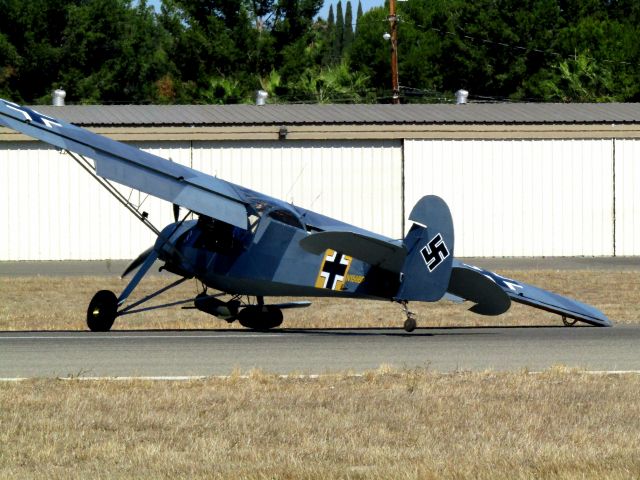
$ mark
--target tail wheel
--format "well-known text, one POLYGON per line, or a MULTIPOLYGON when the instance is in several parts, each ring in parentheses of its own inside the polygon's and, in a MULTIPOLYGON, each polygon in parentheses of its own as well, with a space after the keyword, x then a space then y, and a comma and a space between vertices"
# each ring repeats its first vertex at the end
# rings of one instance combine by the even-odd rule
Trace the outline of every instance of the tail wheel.
POLYGON ((90 330, 96 332, 105 332, 110 330, 117 315, 118 300, 115 294, 111 291, 105 290, 101 290, 96 293, 89 304, 87 312, 87 325, 90 330))
POLYGON ((417 325, 417 322, 415 318, 410 317, 405 320, 403 327, 406 332, 412 332, 416 329, 417 325))
POLYGON ((577 320, 578 319, 568 318, 566 316, 562 316, 562 320, 564 325, 568 327, 574 326, 576 324, 577 320))

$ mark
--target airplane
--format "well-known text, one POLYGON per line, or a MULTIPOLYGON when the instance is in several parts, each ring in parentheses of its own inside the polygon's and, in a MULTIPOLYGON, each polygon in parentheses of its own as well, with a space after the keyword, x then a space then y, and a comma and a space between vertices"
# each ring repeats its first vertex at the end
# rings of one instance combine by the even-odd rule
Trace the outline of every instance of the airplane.
POLYGON ((284 309, 309 307, 309 301, 267 303, 267 297, 329 297, 373 299, 397 302, 404 310, 404 329, 409 333, 417 327, 416 317, 408 308, 409 302, 434 302, 444 299, 473 302, 470 311, 482 315, 501 315, 515 302, 558 314, 565 325, 572 326, 578 321, 595 326, 612 326, 611 320, 594 307, 454 259, 454 231, 451 213, 444 200, 434 195, 426 195, 416 203, 409 216, 412 226, 403 239, 391 239, 170 161, 0 98, 0 124, 51 145, 69 155, 158 236, 154 245, 139 255, 126 269, 123 276, 136 272, 119 296, 108 290, 99 290, 89 302, 86 319, 90 331, 109 331, 117 317, 137 312, 188 303, 194 308, 229 322, 237 321, 247 329, 268 330, 282 325, 284 309), (114 182, 173 203, 174 222, 160 230, 116 188, 114 182), (161 268, 178 276, 178 280, 133 303, 126 303, 136 287, 157 260, 164 262, 161 268), (202 282, 202 291, 194 298, 169 304, 140 308, 143 304, 192 277, 202 282), (208 288, 219 292, 210 294, 208 288))

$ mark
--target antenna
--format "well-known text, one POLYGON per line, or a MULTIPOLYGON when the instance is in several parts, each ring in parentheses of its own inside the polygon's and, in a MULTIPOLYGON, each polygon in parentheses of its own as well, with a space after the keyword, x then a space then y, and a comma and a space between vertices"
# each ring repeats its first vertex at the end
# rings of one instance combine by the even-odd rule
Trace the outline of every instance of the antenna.
MULTIPOLYGON (((290 188, 284 197, 285 199, 290 197, 289 196, 300 179, 306 168, 308 164, 309 160, 308 157, 307 159, 300 170, 299 174, 293 182, 290 188)), ((292 205, 293 203, 293 198, 291 201, 292 205)))

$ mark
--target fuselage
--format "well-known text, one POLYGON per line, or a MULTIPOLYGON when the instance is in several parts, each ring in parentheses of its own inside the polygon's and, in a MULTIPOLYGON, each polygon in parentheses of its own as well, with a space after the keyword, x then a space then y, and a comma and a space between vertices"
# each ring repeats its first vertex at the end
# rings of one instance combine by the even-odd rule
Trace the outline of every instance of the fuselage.
POLYGON ((360 297, 384 299, 392 299, 399 287, 399 275, 373 266, 333 250, 327 250, 321 254, 309 253, 300 246, 300 240, 310 234, 306 229, 266 216, 261 218, 247 231, 218 221, 196 220, 167 226, 158 238, 155 247, 168 270, 180 275, 197 278, 209 287, 231 294, 258 296, 316 296, 360 297))

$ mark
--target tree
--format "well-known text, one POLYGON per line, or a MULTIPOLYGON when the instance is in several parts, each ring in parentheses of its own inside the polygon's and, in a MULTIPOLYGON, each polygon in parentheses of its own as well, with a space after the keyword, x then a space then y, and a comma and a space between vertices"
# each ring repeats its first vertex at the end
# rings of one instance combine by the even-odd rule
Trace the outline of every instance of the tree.
POLYGON ((46 97, 49 103, 54 83, 57 79, 62 55, 60 45, 63 39, 63 32, 66 22, 66 9, 78 1, 62 0, 58 2, 43 0, 22 1, 18 0, 0 0, 0 66, 0 87, 3 93, 18 101, 32 100, 46 97))
POLYGON ((286 86, 296 79, 307 69, 322 62, 322 38, 321 31, 314 27, 314 19, 322 5, 322 0, 280 0, 274 9, 275 21, 273 28, 274 46, 277 53, 274 66, 280 73, 286 86))
POLYGON ((335 59, 341 59, 343 50, 344 23, 342 4, 341 0, 339 0, 337 4, 336 11, 336 17, 335 34, 333 42, 333 55, 335 59))
POLYGON ((322 66, 325 67, 334 64, 334 53, 333 44, 336 33, 335 20, 333 8, 333 4, 331 4, 329 9, 323 43, 323 51, 322 66))
POLYGON ((372 103, 375 99, 375 95, 369 87, 369 79, 361 72, 353 71, 347 61, 344 60, 337 65, 322 69, 307 69, 290 88, 292 98, 298 101, 312 101, 316 103, 372 103))
POLYGON ((358 0, 358 4, 356 20, 356 33, 357 33, 360 23, 361 18, 363 15, 363 10, 361 0, 358 0))
POLYGON ((164 31, 158 27, 154 10, 143 1, 135 8, 131 8, 128 0, 88 0, 69 7, 64 34, 59 82, 69 90, 69 98, 76 101, 92 103, 103 102, 148 102, 157 99, 156 82, 165 75, 170 68, 165 49, 168 41, 164 31))
POLYGON ((344 25, 342 43, 342 54, 349 51, 354 38, 353 29, 353 18, 351 1, 347 0, 346 4, 346 8, 344 20, 344 25))

